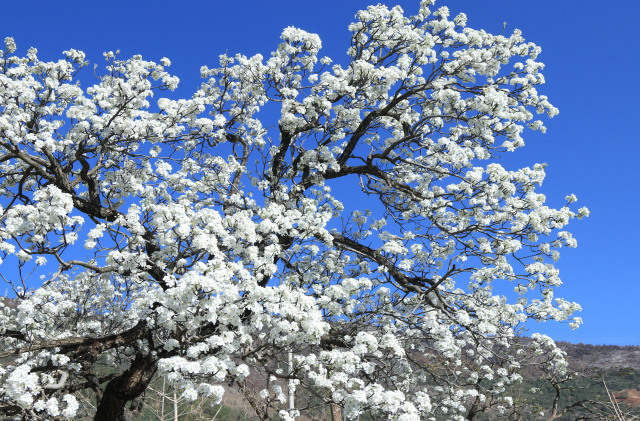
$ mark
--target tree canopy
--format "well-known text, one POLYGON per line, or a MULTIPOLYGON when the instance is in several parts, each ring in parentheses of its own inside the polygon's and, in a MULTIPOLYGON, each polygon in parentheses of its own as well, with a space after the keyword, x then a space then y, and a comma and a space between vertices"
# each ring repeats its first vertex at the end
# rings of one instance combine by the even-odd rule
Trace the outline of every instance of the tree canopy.
POLYGON ((415 16, 406 16, 400 7, 372 6, 358 13, 352 25, 348 59, 341 64, 320 56, 320 37, 290 26, 282 32, 282 41, 270 57, 221 56, 217 68, 201 68, 202 84, 190 98, 175 99, 178 79, 167 71, 170 60, 150 61, 106 52, 104 68, 94 68, 94 85, 83 87, 92 75, 83 52, 69 49, 59 61, 41 61, 32 47, 23 58, 10 37, 0 55, 0 240, 3 280, 16 296, 0 303, 0 413, 31 419, 61 419, 88 416, 98 420, 121 420, 128 402, 140 398, 155 375, 164 375, 185 399, 222 399, 225 384, 238 386, 260 419, 296 419, 305 408, 287 406, 283 385, 316 397, 313 405, 329 405, 350 420, 365 412, 383 420, 469 419, 488 408, 504 409, 514 404, 505 387, 521 379, 520 371, 533 361, 559 373, 567 366, 564 356, 544 334, 518 341, 523 324, 530 320, 571 321, 578 305, 553 296, 560 279, 555 264, 561 247, 577 245, 565 227, 571 219, 588 215, 588 209, 573 209, 573 194, 562 208, 550 209, 536 189, 545 177, 544 164, 509 171, 497 162, 502 155, 524 146, 523 130, 546 130, 536 113, 552 117, 558 112, 536 88, 544 82, 539 46, 525 41, 518 30, 507 37, 469 28, 463 14, 450 19, 448 9, 424 0, 415 16), (259 372, 269 381, 254 390, 247 378, 259 372), (516 291, 510 295, 493 291, 506 285, 516 291), (292 355, 290 366, 280 367, 287 353, 292 355))

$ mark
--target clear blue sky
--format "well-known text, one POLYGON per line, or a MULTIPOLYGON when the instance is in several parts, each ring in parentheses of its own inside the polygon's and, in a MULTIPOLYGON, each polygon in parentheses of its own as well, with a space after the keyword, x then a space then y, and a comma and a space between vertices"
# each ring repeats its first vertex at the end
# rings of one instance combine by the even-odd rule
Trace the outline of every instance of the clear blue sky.
MULTIPOLYGON (((550 322, 537 328, 558 340, 598 344, 640 345, 640 249, 640 185, 638 181, 640 146, 640 84, 637 79, 640 74, 640 4, 637 0, 585 1, 439 0, 437 6, 448 5, 454 15, 461 11, 467 13, 471 27, 499 33, 507 21, 506 32, 521 28, 526 39, 541 46, 547 84, 541 89, 561 113, 547 124, 549 131, 544 135, 529 133, 524 137, 528 145, 504 164, 513 168, 538 162, 548 162, 547 178, 542 187, 551 205, 560 205, 565 195, 575 193, 579 199, 578 205, 590 207, 591 217, 569 227, 578 240, 579 248, 565 250, 558 264, 564 284, 556 295, 581 303, 584 324, 577 332, 550 322)), ((121 49, 123 58, 138 53, 153 61, 165 56, 173 61, 172 72, 182 79, 180 91, 188 95, 199 82, 199 69, 201 65, 215 66, 220 53, 267 54, 278 44, 281 29, 291 25, 318 33, 323 41, 323 54, 343 62, 348 44, 347 26, 358 9, 366 7, 370 2, 359 0, 324 0, 320 2, 283 0, 261 1, 171 1, 163 0, 59 1, 23 0, 3 3, 0 37, 14 36, 21 54, 30 46, 36 46, 42 59, 58 59, 62 50, 73 48, 86 51, 89 61, 102 63, 102 51, 121 49)), ((408 14, 416 11, 419 1, 386 1, 388 7, 399 3, 408 14)))

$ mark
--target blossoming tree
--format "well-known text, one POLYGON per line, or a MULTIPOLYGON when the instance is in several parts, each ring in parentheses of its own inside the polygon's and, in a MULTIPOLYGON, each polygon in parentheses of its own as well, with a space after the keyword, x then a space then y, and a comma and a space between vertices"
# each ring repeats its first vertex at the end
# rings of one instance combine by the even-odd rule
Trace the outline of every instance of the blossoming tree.
POLYGON ((81 87, 77 74, 86 65, 84 53, 70 49, 59 62, 40 61, 34 48, 21 57, 9 37, 0 56, 0 247, 3 279, 16 295, 0 305, 0 413, 28 418, 59 419, 92 416, 97 420, 120 420, 129 401, 141 396, 154 376, 164 375, 185 399, 222 398, 224 382, 244 387, 250 373, 267 373, 271 387, 246 396, 260 418, 296 419, 301 408, 289 406, 278 379, 301 393, 311 390, 320 402, 350 420, 365 412, 379 419, 420 420, 440 416, 463 420, 494 405, 498 409, 512 405, 504 386, 517 381, 530 353, 549 355, 543 362, 562 372, 564 357, 543 334, 521 342, 516 336, 526 320, 568 320, 578 306, 552 295, 560 280, 555 265, 560 247, 577 244, 563 226, 589 212, 568 207, 549 208, 535 187, 545 178, 543 164, 510 172, 496 162, 500 155, 524 146, 523 129, 545 130, 535 113, 553 116, 558 112, 535 88, 544 82, 536 44, 526 43, 518 30, 506 37, 468 28, 464 14, 450 20, 448 10, 424 0, 415 16, 405 16, 399 7, 374 6, 358 13, 352 26, 348 62, 341 65, 319 56, 319 36, 294 28, 284 29, 281 43, 270 57, 221 56, 219 68, 202 68, 203 84, 189 99, 162 98, 163 91, 175 89, 179 80, 166 71, 170 60, 154 63, 137 56, 124 60, 109 52, 93 86, 81 87), (287 370, 275 370, 272 363, 288 353, 293 356, 287 370), (516 293, 505 296, 494 292, 494 285, 509 285, 516 293), (96 407, 79 403, 88 392, 96 407))

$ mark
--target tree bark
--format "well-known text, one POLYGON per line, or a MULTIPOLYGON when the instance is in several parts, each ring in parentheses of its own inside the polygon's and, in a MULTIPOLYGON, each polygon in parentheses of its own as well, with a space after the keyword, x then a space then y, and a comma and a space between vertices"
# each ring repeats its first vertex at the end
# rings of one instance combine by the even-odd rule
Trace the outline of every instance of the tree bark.
POLYGON ((330 405, 332 421, 341 421, 343 420, 342 416, 342 412, 340 407, 338 404, 332 403, 330 405))
POLYGON ((173 394, 173 398, 174 416, 174 421, 179 421, 178 406, 178 400, 176 392, 174 390, 173 394))
POLYGON ((473 420, 476 414, 483 411, 479 408, 480 400, 477 396, 469 411, 466 419, 470 421, 473 420))
POLYGON ((157 368, 155 359, 149 355, 137 354, 129 369, 119 376, 111 380, 107 385, 98 406, 94 421, 120 421, 124 418, 126 403, 140 396, 146 390, 154 375, 157 368))

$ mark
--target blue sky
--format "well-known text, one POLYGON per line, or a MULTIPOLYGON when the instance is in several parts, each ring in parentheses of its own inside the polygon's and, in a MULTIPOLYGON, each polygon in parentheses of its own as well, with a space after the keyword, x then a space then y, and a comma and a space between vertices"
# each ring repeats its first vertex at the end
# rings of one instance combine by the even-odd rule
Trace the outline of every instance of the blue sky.
MULTIPOLYGON (((561 112, 549 122, 547 134, 526 133, 527 146, 504 161, 503 165, 513 169, 538 162, 548 163, 546 180, 541 189, 551 205, 560 206, 567 194, 576 193, 579 205, 590 207, 592 217, 569 226, 580 244, 577 249, 565 250, 558 264, 564 284, 556 295, 580 303, 585 324, 575 332, 563 325, 548 323, 534 328, 559 340, 597 344, 640 345, 640 275, 636 265, 640 259, 640 187, 638 177, 640 148, 639 111, 640 85, 637 80, 640 69, 640 4, 635 0, 585 1, 439 0, 436 6, 447 5, 453 13, 467 12, 470 27, 500 33, 506 21, 506 33, 518 27, 527 39, 541 45, 547 83, 541 90, 561 112)), ((90 62, 102 64, 102 51, 121 49, 123 58, 137 53, 152 61, 167 56, 173 63, 171 71, 182 79, 180 91, 186 96, 199 84, 199 70, 202 65, 216 66, 219 53, 268 54, 277 46, 281 29, 292 25, 320 34, 324 47, 321 53, 343 63, 349 40, 347 27, 357 10, 371 3, 359 0, 324 0, 320 2, 282 0, 225 2, 182 0, 180 7, 176 1, 116 0, 105 2, 71 0, 66 2, 23 0, 3 4, 0 37, 14 36, 21 54, 31 45, 37 48, 42 59, 58 59, 63 50, 73 48, 85 51, 90 62)), ((385 1, 388 6, 400 4, 408 14, 416 11, 419 1, 385 1)))

